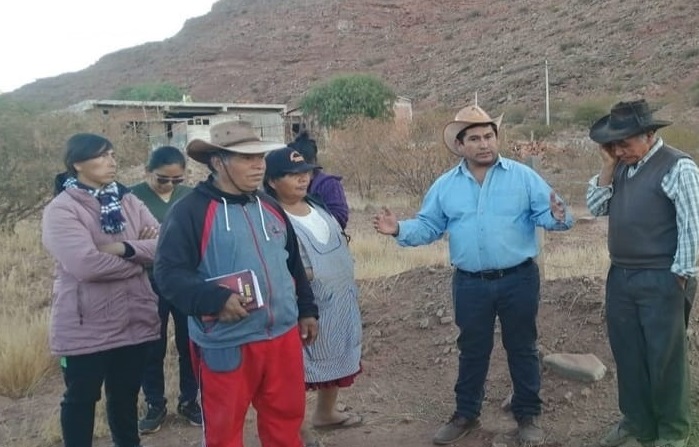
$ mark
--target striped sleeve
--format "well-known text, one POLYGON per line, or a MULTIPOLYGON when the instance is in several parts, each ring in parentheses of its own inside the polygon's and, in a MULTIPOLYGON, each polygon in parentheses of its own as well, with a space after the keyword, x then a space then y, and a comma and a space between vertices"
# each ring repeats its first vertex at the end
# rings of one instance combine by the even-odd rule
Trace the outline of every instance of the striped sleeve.
POLYGON ((679 276, 692 277, 697 276, 697 260, 699 248, 699 169, 693 160, 686 158, 682 158, 675 165, 664 177, 661 186, 668 197, 675 204, 678 233, 677 249, 671 271, 679 276))
POLYGON ((587 206, 591 214, 595 216, 604 216, 609 214, 609 201, 613 194, 613 188, 612 184, 605 186, 598 186, 599 175, 595 175, 589 182, 586 197, 587 206))

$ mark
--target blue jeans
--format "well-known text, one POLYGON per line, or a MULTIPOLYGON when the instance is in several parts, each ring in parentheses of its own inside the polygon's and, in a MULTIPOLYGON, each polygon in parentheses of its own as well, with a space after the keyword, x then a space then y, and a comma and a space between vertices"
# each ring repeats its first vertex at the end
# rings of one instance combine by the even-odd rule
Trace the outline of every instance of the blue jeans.
POLYGON ((172 315, 175 329, 175 342, 178 354, 179 372, 179 403, 196 400, 198 390, 198 386, 193 373, 189 347, 189 340, 187 316, 183 314, 161 296, 155 282, 151 281, 153 289, 159 297, 158 310, 161 322, 161 328, 160 339, 153 342, 149 353, 145 371, 142 380, 142 386, 147 404, 163 409, 167 403, 165 396, 164 361, 167 349, 167 331, 169 315, 172 315))
POLYGON ((476 418, 480 415, 484 393, 484 388, 494 341, 494 324, 496 315, 501 323, 503 345, 506 351, 510 374, 514 389, 512 412, 518 421, 527 416, 536 416, 541 413, 540 386, 540 370, 537 343, 537 332, 536 321, 538 310, 540 283, 538 265, 530 263, 503 277, 495 279, 474 278, 458 270, 454 272, 452 288, 455 321, 461 332, 457 341, 460 352, 458 378, 454 389, 456 396, 456 415, 471 419, 476 418))

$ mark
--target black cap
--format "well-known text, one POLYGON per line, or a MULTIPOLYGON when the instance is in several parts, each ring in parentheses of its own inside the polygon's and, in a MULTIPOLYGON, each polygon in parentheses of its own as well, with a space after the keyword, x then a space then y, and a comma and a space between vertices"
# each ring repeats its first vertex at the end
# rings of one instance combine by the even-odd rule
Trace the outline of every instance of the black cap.
POLYGON ((265 178, 270 179, 276 179, 282 177, 286 174, 308 172, 314 170, 318 166, 306 162, 303 156, 296 149, 289 147, 272 151, 267 154, 266 159, 266 167, 265 178))

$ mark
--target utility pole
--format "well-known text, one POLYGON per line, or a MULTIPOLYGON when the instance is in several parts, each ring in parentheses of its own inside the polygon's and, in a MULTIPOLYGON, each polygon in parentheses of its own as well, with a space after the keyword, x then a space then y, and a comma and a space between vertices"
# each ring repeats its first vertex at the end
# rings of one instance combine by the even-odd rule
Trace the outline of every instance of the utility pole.
POLYGON ((548 62, 549 61, 545 60, 545 115, 546 127, 550 126, 550 116, 549 85, 548 62))
POLYGON ((475 101, 475 106, 478 106, 478 91, 475 92, 475 96, 474 103, 475 101))

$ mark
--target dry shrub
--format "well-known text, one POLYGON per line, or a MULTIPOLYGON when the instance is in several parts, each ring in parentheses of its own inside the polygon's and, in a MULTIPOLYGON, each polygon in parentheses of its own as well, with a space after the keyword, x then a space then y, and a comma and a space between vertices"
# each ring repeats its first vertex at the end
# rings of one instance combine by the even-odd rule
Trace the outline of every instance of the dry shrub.
POLYGON ((39 311, 22 306, 18 306, 0 314, 0 394, 10 397, 21 397, 30 394, 34 388, 49 371, 55 363, 51 357, 47 343, 48 337, 48 311, 44 309, 39 311))
POLYGON ((19 397, 29 394, 55 363, 50 354, 48 346, 48 304, 50 299, 51 281, 49 273, 52 268, 51 262, 41 248, 38 235, 38 223, 29 221, 18 226, 15 234, 0 234, 0 243, 3 247, 4 256, 0 257, 0 289, 2 293, 3 310, 0 314, 0 394, 13 397, 19 397))
POLYGON ((398 192, 420 198, 438 176, 459 161, 443 146, 441 133, 444 123, 448 122, 451 115, 446 112, 434 112, 417 116, 412 123, 402 126, 389 122, 365 119, 356 119, 350 122, 342 129, 332 131, 328 136, 326 143, 324 160, 331 169, 344 175, 349 183, 363 199, 376 197, 378 187, 388 193, 398 192))
POLYGON ((385 186, 385 179, 376 176, 378 158, 377 154, 381 145, 388 141, 385 132, 390 127, 384 123, 377 121, 357 119, 352 119, 344 128, 329 132, 325 141, 325 147, 321 151, 322 163, 331 172, 340 172, 361 198, 375 198, 375 185, 385 186))
POLYGON ((453 119, 451 112, 438 111, 434 113, 419 115, 411 124, 407 132, 398 132, 393 140, 395 144, 386 146, 380 153, 383 169, 403 192, 416 197, 423 195, 435 180, 445 171, 459 162, 458 157, 450 152, 444 145, 442 133, 445 123, 453 119))
POLYGON ((53 181, 55 174, 63 170, 62 160, 66 141, 72 134, 79 132, 89 132, 103 134, 115 144, 120 161, 128 165, 143 162, 148 153, 147 138, 135 132, 124 129, 118 124, 108 124, 101 120, 69 112, 40 113, 38 109, 22 104, 5 101, 0 101, 0 156, 4 162, 0 166, 0 230, 12 231, 16 223, 42 209, 51 198, 53 189, 53 181))

